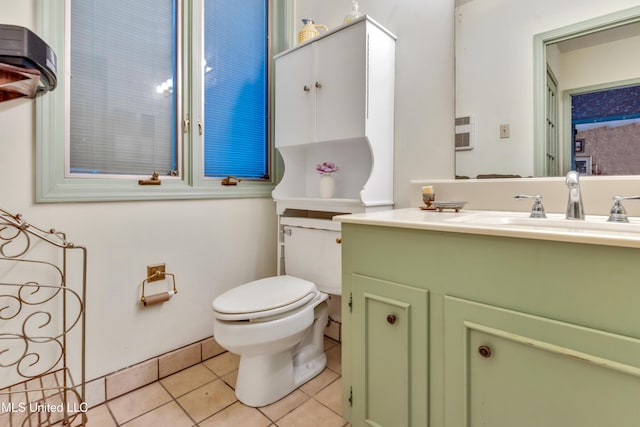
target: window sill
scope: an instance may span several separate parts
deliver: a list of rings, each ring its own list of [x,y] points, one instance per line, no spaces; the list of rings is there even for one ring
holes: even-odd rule
[[[256,182],[244,181],[236,186],[222,186],[219,181],[209,181],[199,187],[191,186],[182,181],[176,180],[162,181],[160,185],[139,185],[137,180],[95,179],[67,178],[53,184],[45,177],[38,177],[36,188],[36,203],[118,201],[169,200],[208,199],[249,198],[270,197],[275,185],[271,182]]]

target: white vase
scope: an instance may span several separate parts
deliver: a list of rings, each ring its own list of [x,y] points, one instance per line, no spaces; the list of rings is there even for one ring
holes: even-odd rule
[[[336,186],[335,182],[335,178],[330,174],[323,174],[320,178],[320,182],[319,186],[320,196],[322,198],[332,198],[334,195]]]

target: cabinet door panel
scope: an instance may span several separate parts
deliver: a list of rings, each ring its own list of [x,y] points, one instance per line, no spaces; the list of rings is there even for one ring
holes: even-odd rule
[[[316,141],[324,141],[365,136],[365,116],[367,75],[365,61],[367,53],[366,44],[365,25],[363,23],[338,32],[330,37],[322,39],[317,42],[317,82],[322,87],[316,88]]]
[[[315,120],[315,90],[313,86],[314,79],[315,49],[314,44],[292,52],[277,59],[276,64],[275,84],[276,88],[275,107],[275,146],[287,146],[312,142],[314,138]]]
[[[640,340],[608,333],[467,301],[447,297],[445,301],[445,342],[447,366],[447,426],[517,426],[521,427],[558,426],[600,427],[605,426],[637,426],[640,418]]]
[[[427,409],[428,359],[427,354],[428,332],[428,291],[358,275],[353,275],[352,279],[353,305],[353,396],[353,426],[363,425],[395,427],[427,425]]]

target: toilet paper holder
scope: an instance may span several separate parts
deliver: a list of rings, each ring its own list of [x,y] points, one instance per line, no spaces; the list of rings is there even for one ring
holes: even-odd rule
[[[140,300],[144,306],[152,305],[168,301],[171,297],[177,293],[177,291],[175,279],[175,275],[171,273],[157,271],[153,274],[148,276],[142,283],[142,294]],[[166,278],[166,276],[170,276],[171,280],[171,286],[169,291],[149,295],[145,295],[145,285],[149,282],[159,280]]]

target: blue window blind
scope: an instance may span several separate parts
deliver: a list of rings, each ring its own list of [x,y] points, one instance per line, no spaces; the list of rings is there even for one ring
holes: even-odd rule
[[[206,177],[219,177],[231,175],[247,178],[266,178],[268,174],[267,129],[267,7],[266,0],[206,0],[205,5],[205,17],[204,56],[206,61],[204,83],[204,173]]]

